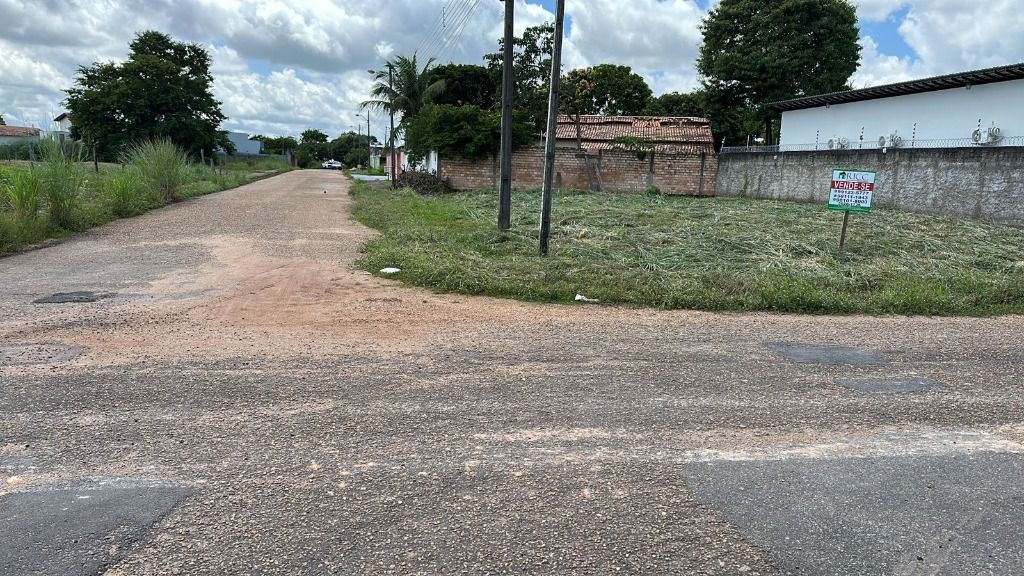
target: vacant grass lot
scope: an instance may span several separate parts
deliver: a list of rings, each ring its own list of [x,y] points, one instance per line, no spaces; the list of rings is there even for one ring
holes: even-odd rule
[[[355,182],[355,216],[383,234],[365,246],[359,265],[372,272],[391,265],[402,269],[398,279],[435,290],[542,301],[569,302],[579,293],[606,303],[713,310],[946,315],[989,315],[1024,312],[1024,229],[888,210],[852,216],[846,253],[839,254],[837,246],[842,214],[826,211],[825,206],[787,202],[567,192],[555,196],[551,256],[539,258],[536,243],[540,197],[539,192],[514,194],[513,232],[503,238],[496,233],[496,195],[489,192],[461,193],[439,197],[421,197],[408,190],[381,191]]]

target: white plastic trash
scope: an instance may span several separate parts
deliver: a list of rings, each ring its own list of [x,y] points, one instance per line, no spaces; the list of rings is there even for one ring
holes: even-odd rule
[[[392,267],[388,267],[380,270],[380,273],[385,274],[395,274],[401,272],[401,269]]]
[[[575,302],[596,303],[600,302],[599,301],[599,300],[587,298],[587,297],[581,294],[577,294],[575,298]]]

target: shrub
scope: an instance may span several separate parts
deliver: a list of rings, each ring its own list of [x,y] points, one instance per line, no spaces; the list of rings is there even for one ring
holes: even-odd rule
[[[39,172],[33,169],[15,170],[9,177],[9,182],[5,185],[0,183],[3,187],[4,199],[20,220],[27,220],[33,218],[38,214],[41,204],[41,180]]]
[[[73,144],[63,144],[47,139],[40,145],[43,158],[41,169],[41,181],[46,198],[49,220],[55,226],[65,229],[72,229],[75,224],[75,217],[79,204],[80,190],[85,180],[85,172],[81,164],[83,157],[83,148]]]
[[[125,169],[108,178],[103,193],[112,213],[121,218],[136,214],[145,207],[145,200],[142,194],[140,178],[134,169]]]
[[[188,180],[187,168],[189,164],[186,153],[166,138],[161,140],[140,142],[131,146],[124,156],[123,161],[137,170],[141,177],[160,201],[166,203],[176,199],[181,188]]]
[[[402,188],[407,187],[422,195],[431,196],[454,192],[454,190],[447,179],[442,179],[435,174],[423,171],[407,171],[398,176],[396,184],[398,188]]]

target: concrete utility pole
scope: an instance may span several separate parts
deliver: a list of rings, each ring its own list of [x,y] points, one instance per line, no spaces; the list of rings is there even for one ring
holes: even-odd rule
[[[564,0],[557,0],[554,41],[551,72],[547,128],[545,144],[545,160],[541,218],[539,238],[539,252],[541,256],[548,256],[549,242],[552,199],[552,189],[555,169],[557,118],[558,113],[560,76],[564,22]]]
[[[390,130],[389,142],[391,157],[390,167],[392,188],[397,187],[397,153],[395,149],[395,135],[394,112],[394,99],[393,76],[394,67],[389,61],[387,65],[389,73]]]
[[[366,114],[367,124],[368,150],[368,160],[367,169],[370,170],[372,166],[373,147],[370,129],[370,113],[368,109],[365,113]],[[362,118],[362,114],[357,114],[357,117]]]
[[[500,232],[506,232],[510,229],[511,211],[512,165],[512,149],[513,96],[514,84],[513,70],[514,42],[514,0],[502,0],[505,4],[505,19],[504,42],[502,108],[500,163],[501,179],[499,195],[498,226]]]

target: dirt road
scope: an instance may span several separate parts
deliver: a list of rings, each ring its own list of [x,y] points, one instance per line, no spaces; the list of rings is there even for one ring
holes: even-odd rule
[[[1024,574],[1024,568],[1024,319],[846,318],[646,311],[581,305],[549,306],[430,293],[354,270],[359,246],[374,234],[349,217],[348,182],[332,171],[299,171],[114,223],[55,246],[0,260],[0,574],[446,574],[450,573],[655,574]],[[74,292],[83,303],[32,303],[49,295]]]

